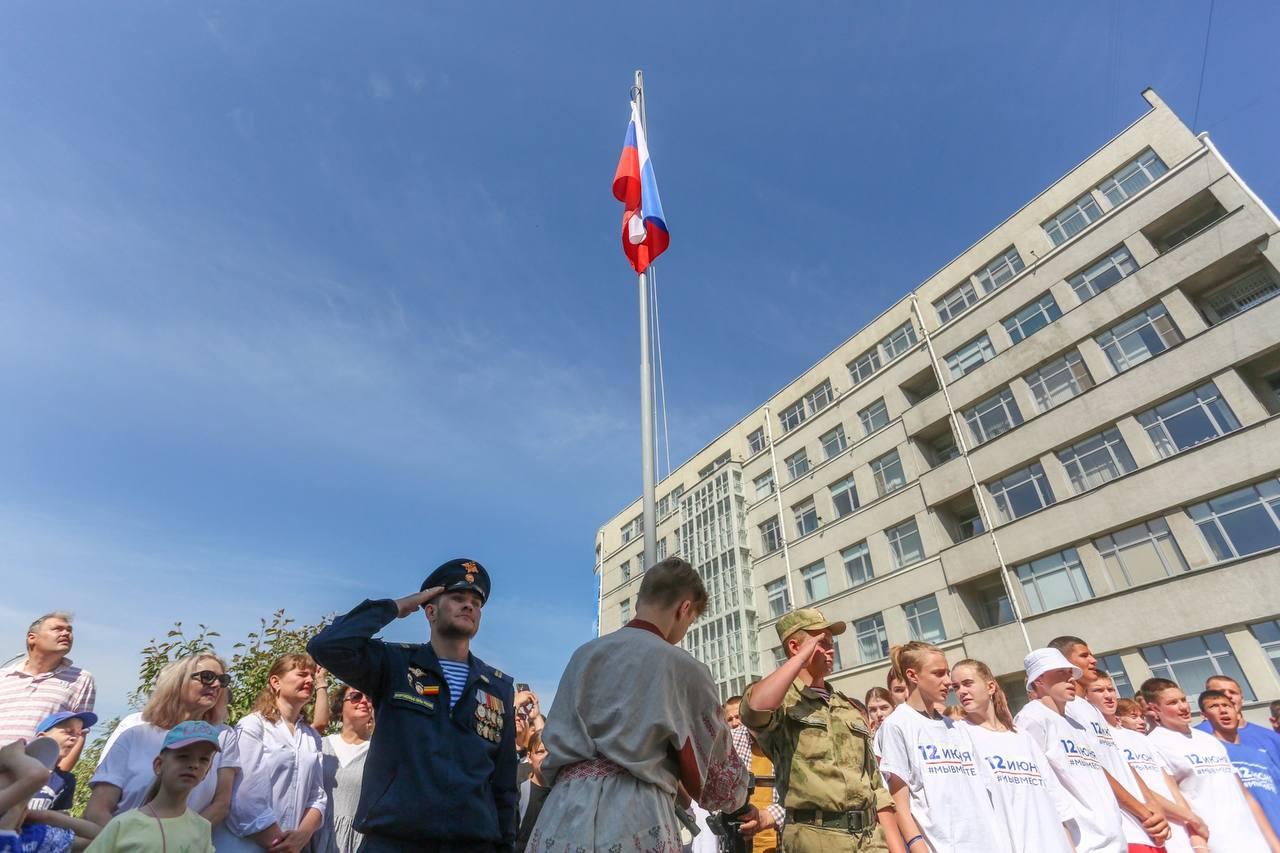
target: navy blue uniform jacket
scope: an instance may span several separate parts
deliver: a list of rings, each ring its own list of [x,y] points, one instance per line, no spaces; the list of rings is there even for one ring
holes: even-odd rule
[[[518,792],[514,721],[514,690],[511,680],[471,654],[467,685],[451,714],[449,688],[432,646],[388,643],[371,637],[398,616],[395,602],[366,600],[317,634],[307,646],[313,658],[340,679],[367,694],[375,706],[375,727],[366,762],[355,826],[363,834],[409,842],[452,842],[461,845],[492,844],[497,850],[513,850],[517,832]]]

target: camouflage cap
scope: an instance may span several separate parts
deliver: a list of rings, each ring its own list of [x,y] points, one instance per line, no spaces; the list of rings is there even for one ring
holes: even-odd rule
[[[776,624],[776,629],[780,639],[784,641],[798,630],[816,631],[829,630],[832,635],[842,634],[846,628],[846,623],[842,621],[834,622],[828,621],[819,609],[797,609],[784,614]]]

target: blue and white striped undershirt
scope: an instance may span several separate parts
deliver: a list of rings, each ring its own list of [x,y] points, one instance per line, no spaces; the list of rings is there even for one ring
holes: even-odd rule
[[[469,675],[469,665],[466,663],[440,659],[439,662],[449,689],[450,710],[454,708],[461,697],[467,683]]]

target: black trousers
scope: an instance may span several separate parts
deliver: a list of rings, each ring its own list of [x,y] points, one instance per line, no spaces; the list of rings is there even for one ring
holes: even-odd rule
[[[365,834],[357,853],[498,853],[500,846],[490,842],[482,842],[419,840],[410,840]]]

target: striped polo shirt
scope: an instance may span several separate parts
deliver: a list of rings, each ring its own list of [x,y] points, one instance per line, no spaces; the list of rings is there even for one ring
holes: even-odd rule
[[[0,746],[16,740],[32,738],[39,723],[50,714],[61,711],[80,712],[93,710],[96,694],[94,679],[90,673],[72,664],[67,657],[51,672],[31,675],[23,671],[25,657],[0,670]]]

